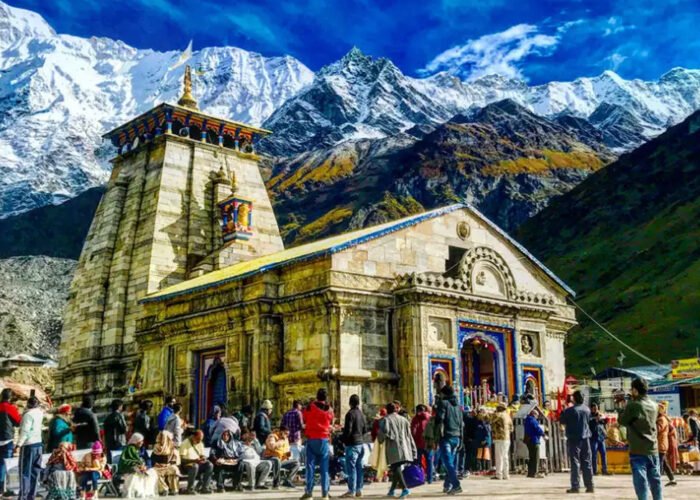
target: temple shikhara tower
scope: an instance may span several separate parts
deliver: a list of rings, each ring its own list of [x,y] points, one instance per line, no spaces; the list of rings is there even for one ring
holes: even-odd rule
[[[197,425],[216,403],[235,408],[270,398],[282,410],[295,398],[311,398],[319,387],[326,386],[335,407],[343,410],[350,394],[359,393],[367,410],[398,397],[407,407],[432,401],[435,382],[454,384],[465,400],[530,393],[541,401],[564,384],[564,337],[576,323],[573,309],[566,300],[572,291],[508,235],[468,204],[457,204],[301,246],[285,249],[258,165],[257,142],[271,132],[198,111],[187,68],[183,96],[176,105],[163,104],[104,135],[117,148],[111,178],[90,229],[71,289],[61,344],[57,399],[73,401],[92,391],[103,402],[117,396],[157,400],[166,393],[176,395],[185,406],[185,416]]]

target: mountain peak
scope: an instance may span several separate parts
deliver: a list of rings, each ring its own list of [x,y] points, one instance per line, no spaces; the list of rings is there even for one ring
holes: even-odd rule
[[[10,45],[21,38],[45,38],[56,36],[56,33],[44,19],[40,14],[31,11],[11,6],[1,1],[0,2],[0,47],[6,47]]]

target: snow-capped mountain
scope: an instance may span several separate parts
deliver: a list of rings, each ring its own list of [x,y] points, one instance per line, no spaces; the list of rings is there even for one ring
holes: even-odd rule
[[[109,169],[107,160],[111,154],[107,146],[101,146],[100,134],[163,101],[176,101],[180,92],[183,68],[167,70],[179,57],[178,51],[162,52],[135,49],[119,41],[103,38],[81,38],[57,33],[36,13],[12,7],[0,2],[0,217],[22,212],[34,207],[63,200],[106,180]],[[234,47],[212,47],[195,52],[190,64],[198,70],[194,82],[194,92],[201,108],[210,113],[258,125],[287,99],[312,80],[313,73],[293,57],[266,57]]]

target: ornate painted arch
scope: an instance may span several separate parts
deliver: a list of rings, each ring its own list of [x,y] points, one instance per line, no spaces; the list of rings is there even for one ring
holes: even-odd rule
[[[474,272],[479,266],[483,262],[503,280],[504,289],[506,297],[513,300],[517,299],[517,289],[514,277],[509,267],[503,257],[490,247],[482,246],[469,248],[462,257],[460,264],[460,279],[469,285],[470,289],[473,289],[473,284],[475,279]]]

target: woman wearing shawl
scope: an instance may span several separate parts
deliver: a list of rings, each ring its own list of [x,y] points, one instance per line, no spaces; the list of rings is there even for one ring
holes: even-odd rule
[[[210,457],[215,466],[214,471],[214,475],[216,479],[216,486],[217,492],[223,492],[225,476],[231,476],[234,489],[240,489],[240,484],[241,468],[239,460],[241,449],[241,444],[234,439],[232,434],[229,430],[225,430],[222,434],[218,441],[215,442],[211,448]]]
[[[175,448],[172,433],[168,431],[161,431],[156,438],[156,442],[151,457],[153,464],[153,468],[156,472],[158,476],[158,488],[161,495],[169,494],[174,495],[178,493],[179,489],[179,473],[180,457],[177,449]]]
[[[212,428],[210,436],[210,441],[213,445],[219,441],[224,431],[229,431],[233,438],[239,437],[241,432],[239,424],[237,419],[233,417],[221,417]]]
[[[382,481],[386,472],[387,467],[385,449],[385,445],[377,439],[379,433],[380,423],[386,415],[386,408],[381,408],[379,412],[375,417],[372,426],[371,434],[372,440],[372,445],[369,460],[369,466],[376,471],[376,481]]]
[[[58,407],[56,414],[49,424],[49,430],[48,451],[51,452],[58,448],[59,444],[63,442],[73,443],[74,439],[72,429],[72,424],[70,416],[71,412],[71,405],[65,404]]]
[[[410,492],[405,482],[402,472],[402,468],[404,464],[415,461],[417,457],[417,449],[410,430],[410,424],[407,419],[397,414],[395,405],[392,403],[386,404],[387,416],[380,421],[378,438],[379,442],[385,444],[386,461],[390,466],[392,473],[391,485],[388,494],[389,497],[393,497],[397,487],[401,487],[402,490],[399,498],[404,498],[408,496]]]
[[[72,454],[73,444],[68,442],[61,442],[53,452],[48,460],[45,473],[47,478],[46,482],[48,491],[46,499],[51,500],[71,500],[76,498],[76,483],[74,471],[77,469],[76,461]]]
[[[141,457],[140,452],[145,437],[139,433],[134,433],[129,440],[128,444],[121,454],[118,467],[118,471],[124,480],[125,498],[139,498],[156,496],[158,483],[158,474],[152,469],[147,469],[145,463]]]
[[[672,448],[677,449],[677,439],[674,426],[667,414],[667,402],[661,402],[658,406],[658,415],[656,423],[657,431],[657,440],[659,455],[659,461],[661,472],[666,474],[669,480],[666,486],[674,486],[678,484],[675,480],[673,469],[675,468],[675,463],[672,464],[668,457],[672,455]]]
[[[97,499],[98,483],[106,467],[107,462],[103,447],[100,441],[96,441],[91,448],[91,452],[85,455],[77,467],[80,474],[81,494],[81,498],[90,497],[92,492],[92,498]]]

